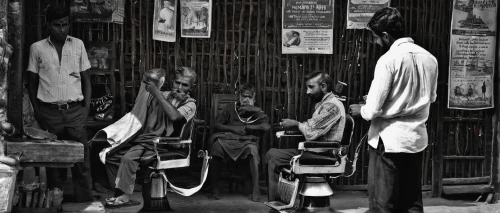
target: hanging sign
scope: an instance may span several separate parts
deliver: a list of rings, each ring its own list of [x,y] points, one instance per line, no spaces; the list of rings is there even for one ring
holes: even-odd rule
[[[283,10],[282,13],[283,17],[282,30],[282,54],[302,54],[306,53],[315,54],[333,54],[333,6],[334,0],[309,0],[305,1],[301,0],[283,0],[282,5]]]
[[[176,16],[177,0],[155,0],[154,8],[153,29],[153,39],[156,40],[170,42],[176,42]]]
[[[76,22],[105,22],[123,24],[125,14],[124,9],[125,0],[72,0],[70,7],[72,16]]]
[[[494,107],[493,93],[494,89],[493,81],[495,61],[495,57],[497,16],[497,0],[454,0],[453,6],[451,32],[450,45],[450,49],[448,93],[448,108],[459,109],[473,110],[490,108]]]
[[[180,0],[181,24],[181,37],[204,38],[210,38],[212,9],[212,0]]]
[[[390,0],[348,0],[347,15],[347,29],[365,29],[368,23],[374,14],[374,13],[383,8],[390,6]]]

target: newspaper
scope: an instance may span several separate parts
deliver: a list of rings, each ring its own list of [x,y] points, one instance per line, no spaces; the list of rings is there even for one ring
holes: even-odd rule
[[[181,37],[206,38],[210,37],[211,26],[212,6],[212,0],[180,0],[181,24]]]
[[[305,1],[299,0],[283,0],[282,9],[283,20],[282,29],[282,54],[302,54],[306,53],[313,54],[333,54],[333,11],[334,0],[309,0]]]
[[[347,15],[347,29],[365,29],[369,21],[373,17],[374,13],[381,9],[390,5],[390,0],[348,0]]]
[[[124,11],[124,6],[125,0],[72,0],[70,7],[72,16],[76,22],[105,22],[123,24],[125,14]]]
[[[176,42],[176,16],[177,0],[155,0],[154,6],[153,29],[153,39],[156,40],[170,42]]]
[[[453,7],[450,46],[450,57],[448,91],[448,108],[472,110],[494,108],[494,88],[493,81],[495,61],[497,6],[497,0],[454,0]]]

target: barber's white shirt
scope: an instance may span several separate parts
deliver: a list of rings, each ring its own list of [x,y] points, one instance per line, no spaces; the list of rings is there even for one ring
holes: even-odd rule
[[[374,76],[366,101],[366,105],[361,108],[361,115],[366,120],[371,120],[371,125],[368,134],[368,142],[370,146],[377,148],[379,137],[383,140],[386,152],[395,153],[414,153],[419,152],[425,149],[428,143],[428,137],[425,122],[427,121],[429,114],[430,103],[436,100],[436,92],[438,72],[438,64],[436,58],[427,51],[414,43],[411,38],[402,38],[395,41],[390,48],[378,61],[376,65]]]

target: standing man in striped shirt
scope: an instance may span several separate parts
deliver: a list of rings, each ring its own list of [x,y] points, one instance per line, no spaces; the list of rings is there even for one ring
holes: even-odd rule
[[[91,91],[90,79],[86,71],[91,67],[89,62],[84,44],[80,39],[68,36],[70,24],[70,10],[67,6],[59,5],[50,5],[46,13],[47,28],[50,36],[31,45],[28,69],[28,90],[36,119],[40,123],[41,128],[57,135],[58,139],[79,141],[84,145],[84,162],[76,163],[72,170],[75,202],[84,202],[93,201],[90,167],[89,151],[87,143],[87,134],[85,126],[89,110]],[[62,201],[62,183],[65,178],[65,168],[61,172],[55,168],[47,168],[49,189],[54,190],[54,200],[56,205]]]
[[[350,106],[350,111],[353,116],[361,115],[366,121],[372,121],[368,134],[369,154],[368,184],[369,200],[369,213],[410,212],[414,213],[423,212],[423,208],[421,188],[422,166],[422,154],[428,143],[426,124],[429,114],[430,104],[436,100],[436,93],[438,70],[438,64],[436,58],[430,53],[418,45],[409,37],[404,37],[404,22],[398,10],[394,8],[384,8],[374,14],[368,25],[376,42],[386,53],[380,57],[375,67],[374,76],[366,101],[366,105],[354,104]]]

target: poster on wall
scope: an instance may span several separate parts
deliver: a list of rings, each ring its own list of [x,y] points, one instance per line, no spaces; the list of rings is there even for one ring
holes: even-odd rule
[[[70,7],[72,16],[76,22],[103,22],[123,24],[125,14],[124,9],[125,5],[125,0],[72,0]]]
[[[365,29],[370,19],[371,19],[375,12],[381,9],[390,5],[390,0],[348,0],[347,15],[347,29]]]
[[[155,0],[154,8],[153,27],[153,39],[156,40],[170,42],[176,42],[176,10],[177,0]]]
[[[114,54],[114,43],[87,43],[86,46],[87,54],[91,67],[89,70],[90,73],[111,73],[112,66],[111,65],[113,59],[115,58]]]
[[[0,0],[0,39],[6,39],[7,37],[7,30],[8,26],[7,21],[7,8],[8,0]]]
[[[494,86],[493,82],[495,61],[497,6],[496,0],[454,0],[453,7],[451,31],[450,44],[450,58],[448,90],[448,108],[456,109],[473,110],[492,108],[494,107]]]
[[[8,86],[7,81],[8,77],[9,59],[13,52],[13,47],[7,43],[4,39],[0,38],[0,121],[6,121],[7,119],[7,108],[8,90]]]
[[[283,10],[282,13],[282,54],[333,54],[333,6],[334,0],[309,0],[305,1],[299,0],[283,0],[282,5]]]
[[[204,38],[209,38],[210,36],[211,27],[212,5],[212,0],[180,0],[181,24],[181,37]]]

